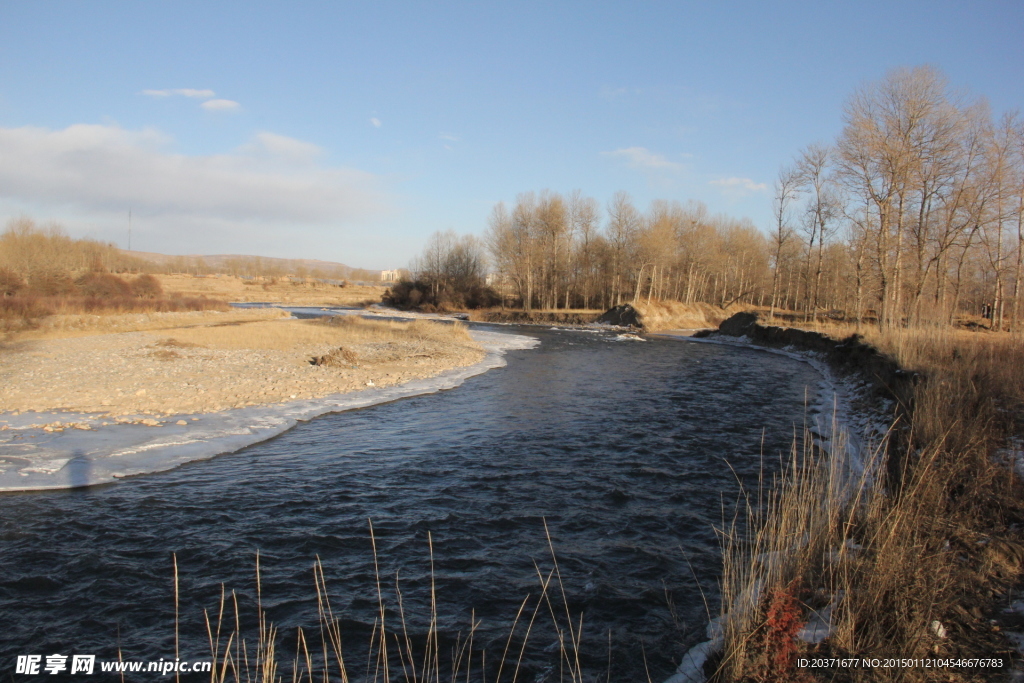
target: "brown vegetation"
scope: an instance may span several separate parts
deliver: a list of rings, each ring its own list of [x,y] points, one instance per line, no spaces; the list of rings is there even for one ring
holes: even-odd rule
[[[251,349],[284,350],[307,346],[369,343],[387,343],[397,341],[471,341],[467,328],[457,323],[449,325],[423,320],[408,322],[369,320],[356,316],[332,316],[314,320],[260,321],[239,325],[194,326],[173,331],[173,338],[177,344],[223,349]]]
[[[1014,588],[1024,575],[1024,490],[1010,463],[999,455],[1024,419],[1024,341],[1005,334],[891,329],[870,334],[870,341],[918,376],[901,399],[901,416],[885,444],[875,446],[861,475],[844,461],[842,444],[834,444],[829,455],[812,446],[808,435],[795,446],[783,478],[763,492],[761,501],[746,501],[742,524],[726,529],[723,598],[726,648],[718,673],[718,680],[745,681],[794,680],[809,672],[796,669],[786,648],[798,647],[802,656],[936,658],[1001,657],[1008,668],[1012,649],[999,631],[1000,610],[1012,600]],[[802,624],[818,613],[831,612],[832,635],[817,647],[786,639],[784,649],[771,639],[791,623],[778,615],[798,597]],[[888,669],[851,668],[827,673],[849,681],[932,681],[941,672],[913,666]],[[942,681],[987,680],[993,669],[942,669]],[[844,338],[853,328],[831,328],[830,335]]]
[[[567,197],[550,192],[520,194],[512,208],[499,203],[492,213],[487,241],[498,272],[494,284],[507,304],[532,309],[608,307],[661,299],[726,306],[735,303],[795,311],[808,322],[827,317],[897,326],[955,323],[965,316],[983,315],[993,329],[1019,328],[1022,314],[1024,262],[1024,125],[1017,115],[995,119],[981,101],[968,101],[951,91],[942,75],[932,68],[899,69],[855,92],[845,107],[843,131],[833,145],[809,145],[780,174],[775,186],[773,220],[767,236],[747,221],[709,215],[703,204],[655,201],[644,214],[621,192],[608,203],[603,227],[598,202],[576,191]]]
[[[210,325],[225,326],[288,317],[289,313],[276,309],[232,309],[226,310],[193,310],[172,312],[147,311],[128,313],[118,313],[107,310],[102,315],[79,313],[54,314],[36,320],[31,327],[13,335],[13,344],[26,341],[69,338],[127,332],[167,330],[177,328]]]
[[[12,221],[0,238],[0,330],[8,333],[36,326],[39,319],[47,316],[102,313],[111,314],[134,312],[165,312],[195,310],[226,310],[225,302],[174,294],[165,297],[159,281],[151,274],[138,274],[133,277],[118,276],[115,272],[138,271],[145,263],[127,256],[114,247],[86,239],[70,239],[57,225],[39,229],[30,219]]]
[[[370,529],[377,595],[371,596],[378,612],[367,643],[357,643],[351,638],[343,642],[341,618],[332,607],[323,569],[318,559],[312,567],[318,612],[318,623],[296,629],[294,652],[286,655],[279,650],[281,634],[263,608],[259,555],[256,559],[255,617],[253,625],[243,621],[239,594],[233,589],[229,598],[223,586],[219,605],[205,614],[212,659],[212,683],[245,680],[260,683],[279,683],[289,675],[281,670],[291,654],[291,682],[300,683],[305,680],[346,683],[361,670],[366,683],[441,683],[445,681],[520,681],[526,651],[543,627],[548,638],[552,629],[556,640],[544,649],[559,661],[560,680],[575,683],[592,680],[581,666],[582,614],[575,614],[567,598],[553,544],[548,533],[551,564],[535,559],[538,586],[525,596],[510,624],[507,637],[491,642],[477,634],[482,622],[472,613],[465,632],[445,635],[439,627],[440,606],[433,573],[434,553],[431,533],[427,533],[427,557],[430,563],[430,583],[421,589],[427,594],[428,613],[407,615],[399,574],[393,578],[380,575],[376,541],[371,520]],[[175,624],[178,612],[177,561],[175,557]],[[426,620],[425,629],[415,621]]]
[[[146,252],[126,252],[131,255],[146,261],[149,272],[200,277],[211,275],[221,275],[263,282],[285,278],[321,281],[336,284],[355,281],[372,283],[380,281],[382,272],[355,268],[339,263],[308,259],[289,259],[273,257],[234,255],[175,256]]]
[[[164,290],[178,292],[187,297],[205,297],[234,302],[255,302],[278,303],[289,305],[332,306],[357,306],[380,302],[385,287],[374,285],[338,284],[312,279],[302,279],[290,277],[250,279],[227,275],[198,276],[183,274],[156,274],[155,278],[160,282]]]
[[[725,306],[740,300],[757,302],[764,297],[755,289],[768,264],[763,235],[748,221],[738,221],[722,216],[709,216],[704,205],[692,201],[687,206],[656,200],[646,217],[637,210],[626,193],[618,193],[609,204],[607,222],[602,232],[598,202],[576,191],[567,199],[556,193],[545,192],[537,196],[532,193],[521,194],[512,210],[499,203],[492,213],[487,241],[499,273],[493,283],[507,303],[525,308],[609,308],[622,303],[669,299],[689,304],[701,302]]]
[[[498,295],[485,282],[485,255],[482,243],[473,236],[458,237],[453,231],[434,233],[428,241],[423,253],[414,263],[411,278],[404,279],[391,287],[384,295],[382,302],[403,309],[414,308],[429,312],[468,309],[477,309],[495,306],[500,302]]]
[[[636,327],[648,332],[655,332],[671,330],[707,330],[717,325],[729,316],[730,311],[722,308],[702,303],[686,304],[674,301],[653,300],[648,302],[638,302],[634,304],[622,304],[607,311],[597,318],[597,322],[615,325]],[[729,309],[743,308],[734,306]]]

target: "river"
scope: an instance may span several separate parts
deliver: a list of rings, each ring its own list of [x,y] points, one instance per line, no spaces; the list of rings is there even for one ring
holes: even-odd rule
[[[770,476],[805,417],[805,406],[823,378],[807,364],[761,351],[654,337],[639,343],[614,333],[508,327],[541,340],[535,349],[509,351],[506,366],[471,378],[455,389],[315,418],[272,439],[227,455],[98,487],[0,495],[0,659],[5,670],[19,654],[88,653],[105,660],[174,657],[174,555],[179,570],[181,658],[209,658],[203,609],[216,613],[222,584],[237,592],[249,648],[254,641],[255,566],[259,551],[264,609],[280,630],[282,671],[289,679],[298,625],[319,644],[313,562],[320,557],[335,617],[340,617],[351,675],[362,677],[378,604],[369,523],[373,523],[388,620],[396,628],[394,585],[398,573],[409,631],[421,639],[430,615],[430,534],[440,630],[450,637],[467,631],[472,613],[480,623],[473,641],[495,667],[521,601],[539,593],[538,566],[544,577],[553,567],[544,525],[549,529],[570,614],[583,620],[581,662],[588,676],[624,680],[662,680],[672,672],[686,645],[698,641],[707,619],[705,601],[716,611],[720,556],[714,526],[730,515],[741,483],[756,490],[759,473]],[[552,619],[545,606],[532,630],[519,680],[553,680],[560,675]]]

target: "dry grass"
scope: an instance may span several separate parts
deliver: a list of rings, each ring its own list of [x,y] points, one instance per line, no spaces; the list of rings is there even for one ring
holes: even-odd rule
[[[645,331],[651,332],[675,329],[702,329],[715,327],[722,321],[729,317],[731,313],[725,309],[704,303],[685,304],[680,302],[663,300],[653,300],[649,302],[642,299],[632,305],[641,313]]]
[[[211,682],[246,681],[253,683],[278,683],[288,677],[288,663],[292,683],[318,680],[323,682],[348,683],[355,675],[376,683],[441,683],[445,681],[515,682],[520,679],[523,661],[531,636],[543,620],[550,619],[556,636],[560,680],[575,683],[586,681],[580,662],[582,616],[570,612],[550,534],[551,567],[542,570],[535,562],[539,590],[524,597],[498,657],[487,658],[487,644],[475,640],[480,623],[472,614],[466,631],[449,638],[438,631],[438,601],[434,582],[432,535],[427,535],[431,573],[429,592],[429,614],[418,616],[427,619],[426,633],[411,634],[397,574],[394,578],[394,595],[383,588],[387,579],[380,574],[372,523],[369,531],[373,542],[377,613],[364,661],[346,661],[346,650],[342,643],[341,615],[334,612],[328,593],[324,573],[319,558],[313,565],[319,624],[308,633],[300,626],[297,631],[296,649],[289,662],[282,662],[279,629],[269,621],[263,607],[258,555],[256,570],[256,622],[254,647],[250,647],[244,636],[237,594],[232,590],[230,600],[223,586],[216,616],[205,613],[213,666]],[[177,623],[177,567],[175,559],[175,610]]]
[[[57,316],[113,316],[131,314],[162,313],[200,311],[226,311],[231,310],[226,302],[202,297],[142,298],[130,296],[102,296],[60,295],[46,296],[29,293],[0,298],[0,332],[11,334],[38,328],[46,318]]]
[[[312,322],[318,325],[325,326],[333,330],[340,330],[354,341],[365,341],[388,340],[389,335],[397,335],[403,339],[413,339],[423,341],[472,341],[467,326],[459,322],[446,323],[420,319],[406,322],[369,319],[357,316],[326,316]]]
[[[929,329],[866,333],[866,338],[920,376],[901,423],[891,432],[888,450],[882,443],[869,453],[862,475],[843,460],[843,449],[834,447],[830,455],[813,448],[807,435],[794,449],[785,472],[758,501],[747,500],[724,536],[723,606],[730,614],[725,619],[726,648],[718,677],[727,681],[793,681],[809,673],[781,664],[772,637],[782,626],[771,610],[781,596],[801,602],[804,619],[832,604],[832,636],[816,648],[801,644],[803,655],[912,658],[1000,656],[1009,664],[1008,647],[989,618],[998,613],[998,603],[1024,574],[1024,547],[1019,526],[1024,519],[1021,484],[996,454],[1020,428],[1024,393],[1024,344],[1019,337]],[[937,671],[918,668],[844,670],[838,681],[936,681]],[[942,681],[984,680],[993,670],[943,670]],[[846,329],[835,329],[836,337],[850,332]]]
[[[37,340],[89,336],[124,332],[164,330],[207,325],[233,324],[276,319],[290,315],[278,309],[231,309],[227,311],[198,311],[167,313],[154,312],[150,313],[93,315],[77,314],[64,314],[48,316],[39,320],[36,326],[13,335],[13,340]]]
[[[224,275],[212,276],[166,275],[155,275],[165,291],[179,293],[183,296],[196,297],[204,296],[234,302],[261,302],[284,303],[292,305],[361,305],[365,303],[379,303],[387,287],[367,285],[347,285],[343,287],[329,284],[291,280],[287,278],[260,281]]]
[[[414,341],[471,341],[466,326],[459,324],[446,324],[423,320],[403,322],[368,320],[355,316],[340,316],[318,320],[265,320],[235,324],[224,324],[166,330],[175,343],[218,349],[244,349],[289,350],[376,342],[380,343]]]

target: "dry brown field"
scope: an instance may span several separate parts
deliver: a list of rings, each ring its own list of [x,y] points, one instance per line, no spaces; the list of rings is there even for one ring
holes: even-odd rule
[[[297,305],[354,306],[380,302],[382,296],[387,290],[386,286],[347,285],[343,286],[294,280],[287,278],[264,280],[250,280],[228,275],[204,276],[178,275],[156,275],[166,293],[179,293],[186,297],[204,297],[232,302],[264,302]]]

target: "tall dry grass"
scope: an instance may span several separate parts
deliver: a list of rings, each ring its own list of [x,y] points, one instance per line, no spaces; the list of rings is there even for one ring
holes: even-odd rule
[[[556,639],[560,680],[583,683],[584,674],[580,661],[582,615],[573,615],[568,605],[552,540],[547,533],[552,566],[543,568],[535,563],[539,588],[525,596],[511,622],[499,657],[487,660],[487,644],[475,640],[481,623],[473,612],[466,630],[448,638],[438,630],[439,603],[435,584],[432,536],[428,532],[428,548],[431,571],[426,632],[412,633],[409,616],[406,612],[400,583],[396,574],[393,592],[385,588],[388,578],[381,575],[372,523],[369,532],[373,546],[377,609],[369,642],[365,644],[366,660],[354,661],[352,643],[344,644],[340,615],[332,607],[323,568],[318,557],[313,567],[313,581],[317,598],[318,623],[309,630],[299,627],[290,661],[282,661],[281,634],[264,612],[258,555],[256,563],[256,626],[243,628],[237,593],[223,589],[215,616],[205,613],[213,667],[211,682],[277,683],[288,678],[293,682],[348,683],[355,678],[376,683],[454,683],[458,682],[511,683],[524,679],[523,666],[531,636],[543,620],[550,620]]]
[[[1002,656],[1009,665],[1008,648],[989,620],[1024,570],[1024,548],[1019,527],[1024,521],[1021,484],[999,452],[1018,431],[1024,414],[1024,344],[1020,337],[932,329],[871,332],[864,337],[919,375],[902,417],[885,439],[863,454],[863,469],[849,466],[842,443],[824,453],[807,434],[796,446],[780,478],[745,502],[724,532],[723,621],[726,647],[716,676],[720,681],[782,681],[815,680],[810,671],[794,666],[797,655],[918,658]],[[921,668],[847,669],[839,680],[936,681],[937,671]],[[815,614],[828,616],[832,626],[828,639],[815,647],[793,638]],[[994,671],[944,670],[941,680],[978,680]],[[848,330],[832,330],[841,338]]]

